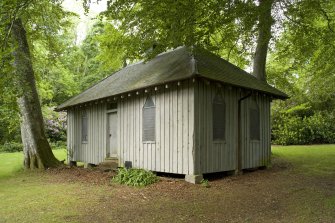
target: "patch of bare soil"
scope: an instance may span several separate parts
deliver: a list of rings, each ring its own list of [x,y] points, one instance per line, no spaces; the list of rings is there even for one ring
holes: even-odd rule
[[[82,205],[75,207],[81,210],[81,215],[72,220],[82,222],[213,222],[335,222],[335,208],[325,205],[325,199],[335,196],[335,181],[329,178],[315,178],[295,173],[292,166],[284,160],[274,158],[272,167],[268,169],[246,172],[242,175],[236,176],[223,176],[217,175],[209,176],[209,188],[199,185],[192,185],[180,179],[161,177],[159,182],[144,188],[129,187],[110,183],[113,173],[96,170],[79,168],[64,168],[47,171],[50,176],[49,180],[56,183],[73,182],[99,187],[103,190],[103,194],[87,194],[87,205]]]
[[[49,177],[50,175],[50,180],[56,183],[71,182],[80,183],[84,183],[96,185],[107,185],[109,184],[111,179],[115,174],[115,172],[106,172],[97,168],[69,167],[65,166],[63,167],[52,169],[48,169],[47,172]]]

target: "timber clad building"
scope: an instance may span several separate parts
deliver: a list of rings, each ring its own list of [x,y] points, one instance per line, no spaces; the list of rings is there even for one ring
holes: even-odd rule
[[[159,55],[147,62],[142,62],[128,66],[101,81],[90,88],[59,106],[57,110],[66,110],[68,114],[68,123],[67,140],[69,160],[95,164],[99,164],[109,157],[117,158],[119,166],[129,165],[135,168],[141,168],[159,172],[186,174],[185,180],[192,182],[198,181],[204,173],[239,170],[264,166],[270,163],[270,103],[272,99],[286,99],[287,95],[217,56],[201,48],[180,47],[174,50]]]

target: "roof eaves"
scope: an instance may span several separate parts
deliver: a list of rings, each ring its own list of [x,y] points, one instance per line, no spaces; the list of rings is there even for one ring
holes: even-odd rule
[[[207,77],[203,75],[199,74],[195,74],[194,77],[200,77],[209,80],[209,81],[220,82],[224,84],[239,88],[248,89],[248,90],[257,91],[265,94],[270,95],[277,99],[281,99],[284,100],[289,98],[289,96],[285,93],[278,90],[278,91],[283,94],[276,94],[266,91],[257,89],[244,86],[242,86],[230,83],[215,79]],[[269,85],[269,86],[273,88],[273,87]]]
[[[184,78],[176,79],[169,81],[164,81],[143,87],[135,89],[134,89],[117,94],[110,95],[106,97],[103,97],[88,101],[86,101],[82,103],[78,103],[78,104],[61,107],[61,105],[55,108],[54,110],[57,111],[64,111],[71,107],[79,106],[82,105],[94,102],[95,101],[105,99],[112,97],[121,96],[119,95],[127,94],[131,92],[133,92],[141,90],[148,88],[152,88],[157,86],[169,84],[176,82],[194,78],[200,76],[199,74],[194,74],[196,73],[192,74],[188,77]],[[64,102],[63,104],[65,104]]]

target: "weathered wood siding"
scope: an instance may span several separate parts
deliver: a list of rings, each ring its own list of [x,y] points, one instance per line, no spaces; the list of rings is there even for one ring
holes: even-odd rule
[[[130,97],[126,97],[120,102],[118,107],[120,132],[119,137],[119,161],[122,166],[125,161],[131,161],[133,166],[137,168],[142,168],[160,172],[165,172],[183,174],[193,174],[193,160],[194,104],[193,84],[192,80],[182,81],[178,87],[177,83],[169,84],[167,89],[165,86],[160,86],[157,91],[153,90],[147,93],[142,93],[139,95],[133,95]],[[153,142],[142,142],[142,109],[148,95],[152,96],[156,109],[156,140]]]
[[[67,111],[67,123],[68,127],[67,132],[67,138],[68,156],[69,160],[97,164],[101,162],[105,159],[106,155],[107,118],[106,111],[106,104],[94,104],[89,106],[73,108]],[[87,143],[82,143],[81,132],[81,124],[82,126],[81,113],[85,109],[87,113],[88,123],[88,138]]]
[[[148,92],[140,91],[139,95],[132,93],[129,97],[126,93],[123,98],[119,98],[117,111],[118,117],[118,150],[119,162],[121,166],[127,161],[131,161],[133,167],[147,169],[155,171],[183,174],[198,174],[233,170],[237,169],[238,131],[238,100],[248,92],[234,87],[218,84],[197,78],[195,81],[191,80],[183,81],[179,84],[175,83],[164,86],[158,86],[157,91],[153,88]],[[106,159],[107,141],[107,104],[99,102],[88,106],[72,108],[68,112],[68,142],[69,160],[98,164]],[[249,140],[249,114],[248,110],[251,98],[245,99],[242,103],[241,117],[242,169],[250,168],[267,165],[270,159],[270,98],[258,93],[255,98],[259,106],[260,116],[260,140]],[[226,107],[226,117],[225,140],[217,141],[213,140],[212,102],[218,91],[222,93]],[[156,140],[151,142],[142,142],[142,135],[143,105],[149,94],[155,103],[156,131]],[[81,113],[85,108],[87,112],[88,122],[88,143],[81,143]]]
[[[161,172],[165,172],[183,174],[193,174],[194,170],[193,166],[194,114],[194,104],[193,83],[191,79],[183,82],[170,84],[167,86],[160,86],[157,91],[152,89],[147,93],[141,91],[139,95],[133,94],[129,97],[126,93],[123,99],[119,99],[117,111],[118,117],[118,153],[119,163],[122,167],[125,161],[131,161],[133,167],[146,169]],[[70,154],[73,153],[71,160],[97,164],[103,161],[106,157],[107,137],[107,117],[106,104],[100,104],[83,107],[78,107],[74,109],[68,110],[68,149]],[[142,123],[143,116],[142,111],[143,106],[148,95],[152,96],[156,109],[156,140],[151,142],[142,142],[142,132],[143,128]],[[88,117],[88,143],[81,143],[81,110],[86,109]]]
[[[242,169],[254,168],[268,165],[270,161],[271,146],[270,123],[270,101],[269,97],[262,94],[253,95],[254,99],[251,96],[242,102],[241,128],[242,160]],[[260,140],[251,140],[249,134],[250,136],[250,132],[249,107],[251,106],[252,100],[255,100],[259,107],[260,117]]]
[[[236,166],[237,133],[238,129],[237,125],[238,121],[238,94],[237,89],[229,86],[222,86],[220,88],[217,84],[199,80],[195,85],[195,136],[196,159],[195,168],[197,173],[207,173],[225,171],[234,170]],[[226,105],[226,117],[225,140],[219,141],[213,141],[213,118],[212,116],[213,100],[217,92],[221,92]]]
[[[220,86],[216,83],[201,79],[195,83],[195,173],[206,173],[235,170],[238,168],[238,160],[237,156],[238,152],[238,100],[249,93],[249,91],[241,90],[235,87],[225,85]],[[242,169],[264,166],[268,164],[270,159],[270,101],[269,97],[263,95],[257,94],[256,99],[259,106],[260,116],[260,140],[250,140],[249,133],[249,106],[251,98],[248,98],[242,101],[241,116],[241,143]],[[225,140],[217,141],[213,140],[213,115],[212,111],[213,107],[213,99],[218,92],[222,93],[226,106],[226,119]]]

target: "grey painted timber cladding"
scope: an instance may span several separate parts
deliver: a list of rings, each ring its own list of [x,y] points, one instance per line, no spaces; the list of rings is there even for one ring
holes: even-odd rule
[[[194,116],[194,96],[193,92],[194,84],[192,80],[187,80],[181,82],[168,85],[167,89],[165,85],[158,87],[157,91],[153,90],[147,93],[142,92],[138,95],[127,97],[118,101],[117,111],[118,117],[118,153],[119,163],[122,167],[125,161],[131,161],[133,167],[147,169],[160,172],[165,172],[183,174],[193,174],[194,170],[193,164]],[[106,156],[107,138],[107,107],[105,103],[92,104],[85,107],[78,107],[68,110],[68,140],[69,160],[86,162],[96,164],[103,162]],[[156,120],[156,130],[155,141],[143,142],[142,137],[143,106],[149,94],[152,98],[155,104]],[[87,143],[81,143],[81,111],[86,108],[88,120],[88,139]]]
[[[200,81],[195,84],[195,169],[195,173],[206,173],[236,170],[238,167],[237,151],[238,147],[238,100],[250,91],[243,90],[233,87],[224,85],[220,86],[212,82],[206,81]],[[256,94],[256,100],[259,106],[260,116],[260,140],[250,140],[249,125],[249,109],[251,105],[251,97],[243,101],[242,105],[241,120],[242,142],[241,146],[242,152],[242,169],[251,168],[268,165],[270,158],[270,101],[269,97],[262,94]],[[212,104],[215,96],[218,92],[222,93],[226,106],[226,123],[225,140],[213,140],[213,108]]]
[[[217,56],[200,48],[181,47],[172,51],[161,54],[149,61],[128,66],[105,79],[59,106],[58,110],[68,110],[68,150],[69,160],[97,164],[103,162],[109,152],[107,153],[109,134],[107,138],[108,121],[107,100],[117,102],[117,146],[119,163],[122,167],[125,161],[131,161],[133,167],[162,172],[177,173],[189,175],[234,170],[240,167],[244,169],[267,165],[270,159],[270,105],[271,97],[286,99],[287,95]],[[218,91],[223,95],[225,112],[225,129],[218,125],[218,140],[213,140],[213,100]],[[239,111],[239,99],[248,95],[251,91],[256,100],[260,113],[259,140],[250,140],[250,114],[249,109],[253,107],[252,97],[243,100]],[[143,107],[148,94],[152,97],[155,107],[155,114],[143,115]],[[82,115],[83,110],[87,112],[87,142],[82,142]],[[145,127],[146,130],[156,130],[148,132],[146,139],[151,141],[143,141],[143,117],[155,117],[151,121],[152,125]],[[241,152],[238,157],[239,136]],[[257,133],[253,138],[259,138]]]
[[[164,172],[184,174],[193,174],[193,132],[194,127],[193,104],[193,84],[191,80],[180,82],[180,87],[176,83],[169,85],[167,89],[163,86],[159,87],[157,91],[152,91],[146,94],[142,94],[138,96],[129,97],[121,101],[119,107],[119,143],[119,161],[121,165],[126,161],[131,161],[133,166],[137,168],[142,168],[160,172]],[[156,111],[156,134],[155,141],[145,142],[142,141],[143,107],[148,94],[151,96],[154,102]]]
[[[251,96],[242,102],[241,127],[242,135],[241,133],[242,155],[242,169],[254,168],[268,165],[270,161],[271,146],[270,123],[270,99],[262,94],[254,95],[254,99]],[[259,108],[260,116],[260,140],[250,140],[250,115],[249,108],[253,106],[253,101],[255,98]]]
[[[67,115],[68,126],[67,135],[68,157],[70,161],[78,161],[90,163],[97,164],[105,160],[106,154],[106,149],[107,123],[106,108],[106,104],[94,104],[90,106],[78,107],[71,109],[67,111],[68,117]],[[82,122],[81,115],[83,110],[86,110],[87,117],[88,131],[87,142],[83,143],[81,133],[82,126]]]
[[[239,95],[237,89],[233,87],[225,86],[220,87],[214,83],[209,84],[209,82],[203,81],[198,81],[195,86],[195,140],[196,138],[195,148],[196,154],[195,173],[207,173],[225,171],[234,170],[236,167],[237,131],[238,131],[237,125],[238,111],[238,99]],[[212,105],[214,97],[219,91],[222,95],[226,106],[226,121],[225,140],[213,140],[213,128]]]
[[[152,88],[147,94],[142,90],[139,95],[133,94],[117,100],[118,134],[118,153],[119,163],[122,167],[125,161],[131,161],[133,167],[147,169],[155,171],[183,174],[198,174],[233,170],[237,169],[238,127],[238,100],[248,94],[249,90],[245,90],[231,86],[223,85],[202,79],[191,79],[178,83],[158,86],[156,91]],[[93,103],[86,106],[72,108],[68,110],[68,146],[69,160],[98,164],[104,161],[107,155],[107,120],[108,114],[106,100],[105,102]],[[242,101],[241,113],[242,169],[250,168],[267,165],[270,159],[270,98],[263,94],[254,93],[253,94],[259,107],[260,115],[260,140],[250,140],[249,119],[249,109],[252,104],[252,96]],[[222,94],[225,105],[226,124],[224,140],[213,140],[213,117],[212,113],[214,96],[219,92]],[[142,136],[143,132],[143,107],[149,94],[155,105],[155,141],[143,142]],[[84,109],[87,113],[88,129],[88,139],[86,144],[81,141],[81,126],[82,122],[81,115]]]

